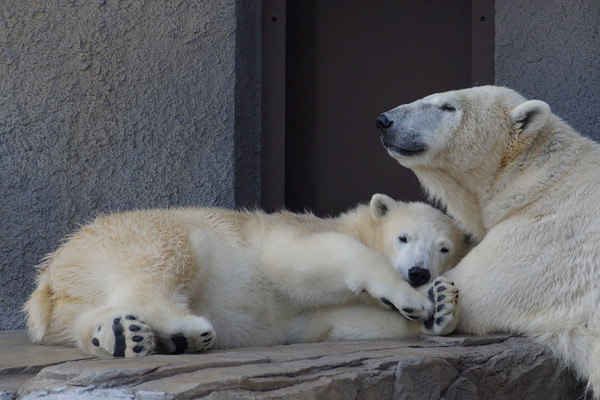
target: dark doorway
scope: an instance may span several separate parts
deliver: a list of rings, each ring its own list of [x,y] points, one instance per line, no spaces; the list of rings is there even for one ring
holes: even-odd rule
[[[278,104],[269,104],[268,91],[262,104],[268,117],[263,119],[266,146],[273,138],[279,148],[278,161],[270,164],[274,156],[263,153],[263,205],[272,209],[284,203],[287,208],[296,211],[311,210],[320,215],[335,214],[360,202],[368,201],[373,193],[380,192],[402,200],[424,200],[424,196],[413,173],[399,165],[387,155],[380,142],[374,121],[378,114],[400,104],[412,101],[431,93],[493,82],[493,3],[485,10],[473,10],[470,0],[387,1],[383,0],[287,0],[270,10],[275,2],[265,2],[265,35],[278,21],[279,54],[284,33],[285,72],[274,79],[265,74],[271,64],[281,57],[266,44],[263,75],[264,85],[281,85]],[[278,108],[279,124],[274,126],[268,108],[272,111]],[[269,178],[279,171],[279,183],[271,187]],[[481,30],[481,23],[492,28]]]

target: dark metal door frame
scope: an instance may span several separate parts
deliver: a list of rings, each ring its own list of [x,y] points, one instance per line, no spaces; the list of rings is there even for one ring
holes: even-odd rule
[[[262,7],[262,137],[261,160],[261,190],[262,208],[269,211],[275,210],[284,206],[285,192],[285,78],[286,18],[286,0],[262,0]]]
[[[262,0],[262,145],[261,158],[262,180],[261,189],[262,207],[270,211],[283,207],[285,199],[285,156],[286,74],[285,70],[286,58],[286,0]],[[495,0],[471,0],[471,82],[474,86],[494,83],[494,68]]]

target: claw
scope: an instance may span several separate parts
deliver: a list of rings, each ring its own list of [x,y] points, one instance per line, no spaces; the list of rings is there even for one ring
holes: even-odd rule
[[[381,298],[382,303],[383,303],[388,306],[394,311],[399,311],[395,305],[392,302],[385,298]]]

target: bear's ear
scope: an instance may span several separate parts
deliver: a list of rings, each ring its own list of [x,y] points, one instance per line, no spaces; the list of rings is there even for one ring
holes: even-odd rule
[[[522,133],[527,136],[535,134],[544,128],[551,116],[551,110],[548,104],[539,100],[529,100],[514,108],[511,112],[510,119],[514,132],[518,134]]]
[[[380,218],[384,216],[390,211],[394,210],[397,206],[397,202],[390,197],[386,195],[382,194],[374,194],[370,202],[370,207],[373,217],[376,219]]]

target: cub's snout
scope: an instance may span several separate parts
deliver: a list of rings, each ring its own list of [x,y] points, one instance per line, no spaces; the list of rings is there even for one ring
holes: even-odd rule
[[[418,287],[428,283],[431,278],[431,274],[429,270],[423,268],[417,267],[411,267],[408,274],[409,280],[409,284],[413,287]]]

